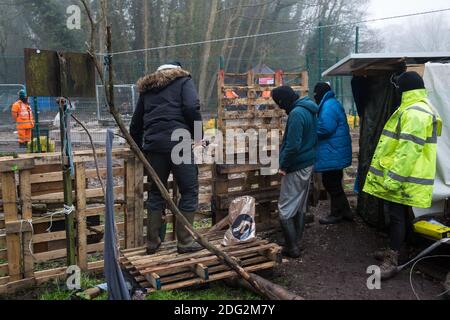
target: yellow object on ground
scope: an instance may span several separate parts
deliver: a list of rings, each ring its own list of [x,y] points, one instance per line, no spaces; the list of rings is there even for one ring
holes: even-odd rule
[[[353,129],[359,127],[360,123],[360,119],[359,116],[348,115],[347,118],[347,122],[348,120],[349,127]]]
[[[49,139],[48,143],[49,147],[47,151],[47,137],[43,136],[40,137],[41,150],[43,153],[50,152],[55,152],[56,148],[55,146],[55,142],[49,138]],[[30,153],[34,153],[38,152],[37,138],[34,138],[33,141],[28,143],[27,146],[27,152]],[[32,144],[33,146],[33,151],[32,148]]]
[[[430,237],[437,240],[442,240],[442,239],[450,237],[450,228],[448,227],[439,225],[431,222],[425,221],[420,221],[414,224],[414,229],[416,233]]]
[[[212,118],[204,125],[205,132],[206,130],[215,129],[216,127],[216,119]]]

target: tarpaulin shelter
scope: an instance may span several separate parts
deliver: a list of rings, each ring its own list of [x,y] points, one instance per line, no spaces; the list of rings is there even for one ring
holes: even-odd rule
[[[442,114],[444,108],[450,109],[450,98],[448,94],[450,87],[447,79],[447,87],[436,86],[434,79],[445,79],[442,75],[450,70],[445,63],[450,61],[450,52],[440,53],[373,54],[353,54],[340,61],[322,74],[324,77],[337,76],[352,76],[352,89],[355,102],[361,120],[360,133],[360,149],[358,169],[357,189],[361,190],[364,183],[378,142],[385,124],[400,104],[401,98],[397,93],[391,80],[392,76],[408,70],[416,71],[424,77],[430,93],[430,98]],[[359,191],[358,200],[358,212],[369,224],[380,227],[385,227],[384,201]],[[438,161],[438,175],[436,184],[440,186],[434,198],[437,202],[450,197],[450,180],[447,189],[443,187],[446,183],[445,177],[439,172],[450,171],[450,162]],[[437,62],[440,66],[441,74],[433,67],[433,72],[427,71],[431,65],[436,66]],[[445,142],[442,147],[438,147],[438,153],[448,153]],[[450,136],[450,129],[445,123],[443,136]],[[415,210],[415,215],[422,215],[427,212]],[[439,91],[433,89],[439,87]]]

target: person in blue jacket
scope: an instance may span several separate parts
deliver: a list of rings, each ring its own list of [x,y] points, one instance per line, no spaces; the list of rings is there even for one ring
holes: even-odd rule
[[[296,258],[300,256],[299,242],[303,233],[310,183],[313,172],[313,168],[316,157],[317,133],[317,120],[318,106],[308,97],[300,97],[291,87],[283,86],[273,90],[272,95],[273,100],[283,109],[287,112],[288,116],[287,124],[280,151],[279,161],[280,169],[280,173],[282,177],[280,194],[278,206],[279,208],[280,222],[285,240],[285,246],[283,250],[283,254],[292,258]]]
[[[329,216],[319,221],[322,224],[326,225],[339,223],[344,220],[353,221],[353,215],[343,187],[343,170],[352,165],[352,141],[345,111],[343,107],[336,97],[329,84],[324,82],[320,82],[315,86],[314,93],[315,102],[319,105],[318,128],[317,132],[318,136],[317,159],[315,165],[315,171],[322,174],[322,182],[331,199]]]

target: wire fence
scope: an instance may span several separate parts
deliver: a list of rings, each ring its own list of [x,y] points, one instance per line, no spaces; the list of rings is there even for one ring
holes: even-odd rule
[[[119,57],[115,58],[115,99],[116,105],[126,124],[130,123],[139,95],[135,82],[137,78],[145,74],[145,69],[152,71],[157,69],[160,64],[159,60],[145,60],[143,54],[139,59],[132,59]],[[345,77],[322,79],[318,65],[318,59],[320,59],[320,66],[324,70],[334,64],[338,58],[328,59],[314,55],[306,58],[306,64],[295,63],[301,57],[281,57],[267,61],[267,66],[274,70],[282,69],[287,72],[308,71],[310,84],[310,93],[312,93],[315,84],[319,81],[330,81],[338,99],[342,102],[344,107],[349,115],[356,115],[351,90],[350,79]],[[104,86],[96,85],[96,97],[91,99],[81,98],[73,98],[71,102],[74,109],[74,113],[89,129],[96,146],[104,145],[107,128],[116,127],[107,107]],[[15,125],[10,113],[11,106],[18,98],[18,91],[24,87],[25,79],[18,79],[22,82],[7,84],[0,84],[0,153],[9,152],[24,152],[18,147]],[[59,119],[59,108],[54,97],[37,97],[40,127],[58,147],[60,142]],[[217,116],[217,91],[215,85],[215,76],[219,70],[220,57],[210,57],[211,61],[208,71],[211,80],[210,84],[212,95],[208,105],[204,106],[203,116],[206,123]],[[73,121],[72,140],[75,150],[91,149],[89,138],[82,128]],[[200,59],[195,60],[182,60],[183,67],[188,70],[197,70]],[[244,58],[241,62],[241,67],[250,69],[258,64],[259,59],[254,62]],[[11,57],[13,64],[23,69],[23,58],[17,57]],[[229,62],[229,72],[237,72],[234,69],[237,62],[232,59]],[[34,110],[34,99],[30,97],[30,104]],[[193,74],[194,80],[198,79],[198,75]],[[118,141],[119,146],[125,141]]]

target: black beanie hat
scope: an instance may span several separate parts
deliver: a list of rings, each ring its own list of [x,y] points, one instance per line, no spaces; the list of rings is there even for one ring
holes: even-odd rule
[[[317,104],[320,105],[325,95],[330,91],[331,91],[331,88],[329,84],[325,82],[321,82],[317,83],[314,89],[314,98]]]
[[[287,111],[291,108],[294,103],[295,102],[300,98],[299,96],[291,87],[287,86],[280,86],[282,87],[275,88],[272,92],[272,97],[275,102],[283,109]]]
[[[399,92],[402,94],[402,93],[414,90],[421,89],[425,89],[425,86],[423,78],[416,72],[414,71],[410,71],[412,72],[406,72],[400,75],[397,79],[397,83]]]

